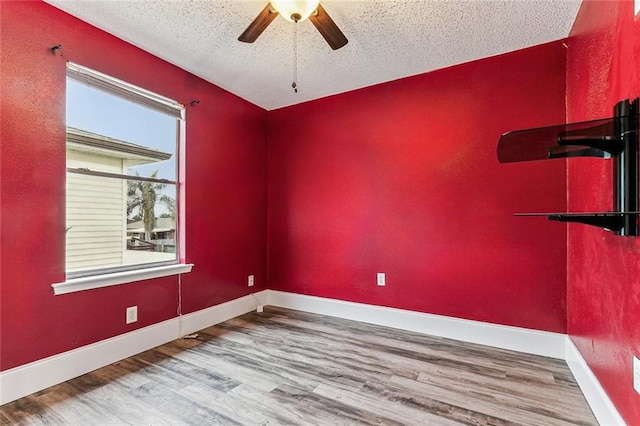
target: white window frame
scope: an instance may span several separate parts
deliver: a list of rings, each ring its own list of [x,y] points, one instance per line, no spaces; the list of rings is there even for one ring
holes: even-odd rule
[[[185,106],[170,99],[99,72],[67,61],[67,76],[130,101],[174,117],[178,120],[178,139],[176,149],[177,162],[175,183],[176,189],[176,259],[174,260],[82,271],[67,273],[65,281],[51,284],[55,295],[63,294],[144,280],[190,272],[194,264],[179,263],[184,256],[183,220],[180,215],[181,187],[180,176],[184,176],[184,172],[180,168],[180,160],[179,156],[185,135]],[[67,170],[73,172],[78,170]]]

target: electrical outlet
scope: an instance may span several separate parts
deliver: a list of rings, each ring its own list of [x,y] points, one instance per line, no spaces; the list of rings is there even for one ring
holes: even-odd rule
[[[126,324],[137,322],[138,318],[137,306],[131,306],[133,307],[128,307],[126,310]]]
[[[634,388],[637,393],[640,394],[640,359],[634,356],[633,359],[633,378]]]
[[[385,273],[377,273],[377,285],[380,286],[385,286],[386,284]]]
[[[248,286],[250,287],[254,286],[254,275],[249,275],[248,278]]]

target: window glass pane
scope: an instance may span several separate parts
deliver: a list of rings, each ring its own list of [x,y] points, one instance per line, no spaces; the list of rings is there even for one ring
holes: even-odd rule
[[[176,247],[176,185],[131,180],[127,180],[127,248],[125,264],[138,263],[145,261],[162,261],[175,259]]]
[[[136,103],[86,85],[71,78],[67,78],[67,127],[75,128],[144,147],[162,153],[175,154],[176,148],[178,119],[145,107]],[[176,159],[174,154],[169,159],[162,160],[156,159],[152,164],[148,164],[150,160],[143,162],[138,159],[131,159],[126,162],[126,174],[134,174],[138,172],[143,176],[148,176],[157,169],[157,177],[176,181]]]
[[[67,172],[66,271],[72,274],[99,273],[158,262],[175,262],[177,258],[177,225],[176,185],[172,183],[151,182],[125,178],[126,175],[177,181],[177,165],[178,119],[67,77],[67,168],[88,170],[92,172],[109,173],[109,176],[91,175]]]
[[[121,180],[67,173],[66,246],[66,272],[74,272],[92,269],[122,266],[124,257],[123,242],[123,215],[120,201],[123,196],[123,185]]]

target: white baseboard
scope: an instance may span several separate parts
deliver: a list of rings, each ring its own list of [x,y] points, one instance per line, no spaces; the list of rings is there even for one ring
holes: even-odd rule
[[[192,333],[267,305],[275,306],[342,318],[501,348],[566,360],[568,365],[600,424],[604,426],[624,426],[624,421],[577,349],[567,335],[422,313],[398,309],[270,290],[265,290],[258,293],[242,297],[207,309],[184,315],[181,322],[176,318],[8,370],[0,373],[0,405],[33,393],[173,340],[183,335]]]
[[[562,334],[494,324],[398,309],[297,294],[271,290],[266,290],[264,304],[332,316],[447,338],[560,359],[564,359],[566,334]]]
[[[574,343],[567,336],[566,343],[566,349],[565,360],[600,425],[605,426],[623,426],[627,424],[618,412],[614,405],[589,367]]]
[[[66,381],[104,366],[168,342],[186,334],[192,333],[251,311],[256,309],[258,302],[251,294],[225,303],[182,316],[182,320],[175,318],[56,355],[8,370],[0,372],[0,405],[4,404],[62,382]],[[262,298],[259,292],[256,296]]]

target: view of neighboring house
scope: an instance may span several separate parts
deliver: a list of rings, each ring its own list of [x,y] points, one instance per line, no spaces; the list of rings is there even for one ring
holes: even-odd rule
[[[175,253],[150,252],[141,253],[127,248],[127,179],[80,174],[68,172],[66,186],[67,217],[66,222],[66,271],[71,272],[92,269],[113,267],[136,263],[141,263],[175,259]],[[94,172],[101,172],[124,175],[129,167],[162,161],[170,159],[172,155],[161,151],[74,128],[67,127],[67,168],[88,169]],[[175,239],[175,231],[166,239]],[[144,225],[142,225],[142,236],[144,239]]]

